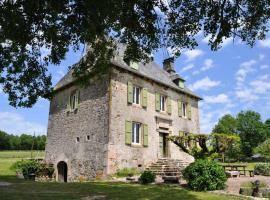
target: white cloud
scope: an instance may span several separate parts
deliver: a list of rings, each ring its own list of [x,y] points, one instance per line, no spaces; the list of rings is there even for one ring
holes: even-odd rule
[[[236,98],[237,97],[243,102],[248,102],[252,103],[260,98],[255,94],[254,94],[252,90],[247,88],[242,88],[241,90],[237,90],[235,94],[236,94]]]
[[[194,66],[194,64],[190,64],[192,63],[189,64],[186,66],[181,70],[182,72],[192,69]]]
[[[262,41],[259,41],[259,46],[262,47],[266,48],[270,48],[270,38],[268,38]]]
[[[233,38],[231,37],[229,38],[223,38],[223,40],[221,44],[221,45],[223,48],[229,45],[233,42]],[[211,38],[211,37],[209,34],[208,36],[202,39],[203,44],[204,43],[208,43]]]
[[[212,96],[204,96],[203,98],[205,103],[210,104],[219,104],[230,103],[230,101],[229,97],[225,94],[218,94],[220,95]]]
[[[190,89],[195,91],[196,90],[205,90],[205,91],[217,86],[220,85],[221,82],[219,81],[213,81],[208,78],[210,77],[206,77],[202,79],[195,82],[194,84],[190,85],[189,86]]]
[[[231,38],[228,38],[224,39],[222,44],[221,44],[223,48],[229,45],[233,42],[233,38],[229,37]]]
[[[262,65],[261,64],[260,69],[268,69],[269,67],[269,65]]]
[[[265,55],[261,54],[259,54],[259,59],[260,61],[264,59],[265,57]]]
[[[17,113],[11,112],[0,112],[0,129],[9,133],[17,134],[18,135],[24,133],[30,134],[34,134],[34,132],[37,134],[46,134],[47,130],[45,126],[41,124],[33,122],[28,121],[21,115]]]
[[[201,69],[201,71],[205,71],[209,69],[214,67],[214,63],[212,59],[207,59],[204,61],[204,65]]]
[[[183,54],[187,57],[186,62],[188,62],[192,61],[198,57],[203,55],[204,53],[205,52],[199,49],[195,49],[193,50],[188,50],[183,52]]]
[[[236,73],[236,79],[238,83],[246,81],[245,80],[247,75],[252,72],[256,70],[253,69],[253,66],[258,62],[255,60],[251,60],[244,62],[240,64],[240,68]]]
[[[194,72],[193,70],[192,75],[196,75],[200,73],[200,71],[198,70],[195,71]]]

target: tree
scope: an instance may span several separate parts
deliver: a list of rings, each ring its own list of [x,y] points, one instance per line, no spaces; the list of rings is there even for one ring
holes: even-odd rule
[[[230,148],[231,148],[234,143],[239,142],[240,138],[236,135],[222,134],[213,134],[209,135],[203,134],[190,134],[186,135],[172,136],[168,137],[168,140],[173,142],[176,145],[183,151],[193,156],[197,159],[206,158],[215,158],[215,156],[222,156],[224,161],[224,153]]]
[[[9,145],[9,136],[6,132],[0,131],[0,150],[8,150],[10,146]]]
[[[21,150],[31,150],[33,141],[33,138],[34,140],[33,136],[25,134],[23,134],[20,136],[21,142]]]
[[[239,135],[241,139],[241,147],[242,151],[245,155],[249,157],[252,156],[253,150],[256,147],[266,139],[268,134],[269,134],[269,131],[266,125],[261,121],[261,117],[259,113],[252,111],[242,111],[236,116],[237,122],[237,132]]]
[[[59,1],[43,0],[18,0],[14,1],[2,0],[0,4],[0,83],[3,87],[3,91],[8,94],[10,105],[17,107],[30,107],[37,101],[38,97],[51,98],[53,94],[50,75],[47,68],[49,64],[58,65],[63,60],[70,49],[77,51],[88,46],[85,56],[78,65],[71,67],[78,83],[87,85],[91,77],[105,73],[108,68],[109,61],[113,56],[115,48],[115,41],[125,43],[126,45],[124,60],[128,63],[130,61],[140,61],[147,62],[151,59],[149,55],[153,52],[164,47],[172,50],[174,56],[180,56],[181,49],[194,49],[197,45],[196,36],[201,30],[205,37],[210,36],[209,43],[212,50],[216,50],[220,48],[224,39],[232,37],[238,38],[252,47],[257,40],[265,39],[268,29],[267,25],[270,15],[270,2],[262,0],[231,1],[227,0],[210,1],[188,0],[172,0],[168,1],[154,0],[102,0],[98,1],[80,0],[65,0]],[[47,54],[42,53],[45,49]]]
[[[270,138],[266,140],[261,144],[257,147],[256,147],[254,151],[257,153],[261,154],[263,157],[269,161],[270,161]]]
[[[270,131],[270,119],[267,119],[265,122],[265,124],[268,128]]]
[[[226,115],[224,115],[220,120],[219,118],[218,124],[216,124],[212,131],[212,133],[219,133],[232,134],[236,134],[236,127],[237,123],[236,119],[232,116],[228,114]]]

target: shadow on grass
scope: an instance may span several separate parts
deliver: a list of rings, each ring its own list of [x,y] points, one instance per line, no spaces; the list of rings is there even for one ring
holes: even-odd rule
[[[213,200],[217,199],[222,200],[227,200],[232,199],[227,197],[219,197],[216,195],[210,193],[200,192],[193,192],[183,188],[179,186],[159,185],[150,185],[128,184],[122,183],[100,182],[72,183],[68,183],[44,182],[46,183],[27,181],[18,179],[14,176],[0,176],[0,182],[3,181],[13,183],[9,186],[0,186],[0,194],[1,200],[28,199],[34,200],[37,199],[66,199],[81,199],[84,197],[91,197],[99,195],[106,197],[104,199],[114,200],[118,200],[122,199],[126,200],[159,200],[163,199],[170,200],[180,199],[185,200]]]

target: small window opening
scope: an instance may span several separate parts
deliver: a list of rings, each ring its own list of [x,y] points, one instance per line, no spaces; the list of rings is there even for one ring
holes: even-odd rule
[[[90,135],[86,135],[88,136],[86,137],[88,142],[90,139]]]
[[[80,138],[78,137],[76,137],[76,142],[80,142]]]

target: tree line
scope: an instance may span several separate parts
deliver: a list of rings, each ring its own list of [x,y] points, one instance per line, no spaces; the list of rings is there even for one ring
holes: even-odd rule
[[[240,140],[237,142],[230,148],[225,152],[225,156],[229,159],[241,160],[245,160],[249,159],[256,154],[259,154],[268,160],[270,153],[270,118],[263,122],[260,114],[254,111],[249,110],[247,111],[242,111],[235,116],[230,115],[228,114],[219,119],[218,123],[215,126],[211,132],[217,134],[222,134],[235,135],[240,137]]]
[[[0,150],[31,150],[33,147],[33,150],[45,150],[46,138],[46,136],[44,135],[38,136],[34,136],[26,134],[23,134],[19,136],[15,135],[9,134],[3,131],[0,131]]]

